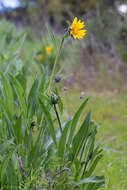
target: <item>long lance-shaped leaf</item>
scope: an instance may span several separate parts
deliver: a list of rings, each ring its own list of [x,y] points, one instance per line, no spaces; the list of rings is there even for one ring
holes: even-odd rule
[[[23,95],[24,95],[24,91],[22,87],[18,81],[16,80],[17,79],[12,76],[14,75],[9,74],[9,76],[14,87],[16,91],[16,93],[19,99],[22,110],[23,110],[24,116],[26,119],[27,111],[27,110],[25,102]]]
[[[92,190],[90,189],[95,190],[100,189],[100,187],[104,185],[104,182],[100,182],[102,183],[89,183],[87,186],[87,190]],[[85,184],[84,183],[84,185],[85,185]]]
[[[10,122],[12,121],[12,116],[7,104],[0,98],[0,103],[2,106],[6,115]]]
[[[19,37],[18,36],[19,40],[15,43],[14,43],[10,50],[12,54],[13,52],[14,54],[15,55],[19,55],[20,52],[26,37],[26,34],[23,33],[25,32],[21,33]]]
[[[96,167],[97,164],[102,157],[102,151],[104,151],[100,148],[99,144],[94,150],[92,154],[92,156],[90,162],[88,166],[87,171],[84,176],[87,177],[91,176],[91,175],[94,171]]]
[[[1,169],[1,176],[0,174],[1,180],[2,182],[3,180],[2,179],[4,178],[5,174],[8,164],[8,163],[12,156],[15,151],[14,147],[6,156],[1,165],[0,171]]]
[[[87,140],[86,139],[88,136],[88,131],[90,122],[91,112],[91,110],[87,115],[82,125],[81,126],[81,127],[78,132],[74,138],[72,142],[72,156],[71,154],[72,161],[76,158],[82,147],[81,144],[83,145],[85,143],[83,142]]]
[[[47,29],[52,42],[54,45],[56,49],[58,46],[57,42],[55,38],[55,36],[52,30],[48,24],[46,24],[46,27]]]
[[[38,78],[39,77],[35,78],[35,79],[29,92],[28,99],[28,106],[30,106],[30,104],[33,104],[35,99],[37,95],[38,81],[39,83]]]
[[[75,130],[80,117],[82,112],[83,112],[84,109],[88,100],[88,98],[85,100],[84,101],[81,105],[78,110],[75,114],[72,120],[72,123],[70,129],[69,139],[68,144],[71,144],[72,139],[74,135]]]
[[[20,115],[16,121],[16,123],[14,127],[14,131],[17,143],[18,144],[20,144],[21,143],[23,138],[22,137],[22,115]]]
[[[67,138],[67,134],[69,126],[71,121],[68,121],[65,126],[59,141],[58,155],[58,157],[64,158],[65,151]]]
[[[84,155],[85,153],[85,161],[86,163],[91,152],[93,152],[94,144],[96,132],[96,128],[94,128],[90,137],[89,137],[87,145],[84,151],[85,151]]]
[[[81,180],[80,181],[75,183],[74,186],[74,187],[80,185],[91,183],[103,183],[103,185],[105,181],[103,176],[92,176]]]
[[[12,87],[11,86],[6,76],[1,72],[0,71],[0,75],[1,75],[4,87],[4,95],[6,102],[7,105],[9,110],[10,110],[10,113],[13,114],[14,112],[13,97]]]
[[[40,104],[44,113],[46,121],[47,121],[47,124],[48,130],[52,138],[52,140],[53,140],[55,145],[57,146],[56,138],[55,131],[52,119],[51,120],[51,116],[47,108],[42,101],[43,100],[40,100]]]
[[[0,104],[2,107],[4,111],[5,116],[9,122],[10,124],[8,128],[8,129],[14,136],[13,125],[13,119],[12,114],[9,109],[7,104],[0,98]],[[4,126],[3,125],[3,127],[4,127]]]
[[[92,174],[96,167],[98,163],[102,157],[101,153],[100,155],[97,156],[93,162],[91,166],[87,172],[87,177],[88,177]]]
[[[39,82],[38,77],[36,78],[35,79],[29,92],[28,99],[28,111],[31,109],[29,108],[33,108],[33,105],[35,104],[37,95],[38,95],[38,84]],[[33,110],[35,109],[32,109],[32,111]]]

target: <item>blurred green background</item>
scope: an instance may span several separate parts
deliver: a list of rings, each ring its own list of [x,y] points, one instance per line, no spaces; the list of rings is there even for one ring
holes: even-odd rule
[[[74,17],[76,16],[85,22],[87,30],[87,34],[84,39],[81,41],[71,39],[65,42],[66,47],[64,50],[57,69],[62,68],[61,74],[64,79],[60,85],[60,89],[66,111],[65,117],[69,117],[79,105],[83,97],[87,95],[91,97],[89,105],[93,110],[93,117],[100,125],[97,143],[101,144],[104,148],[104,156],[98,169],[97,172],[106,176],[106,183],[105,190],[127,190],[127,173],[126,175],[127,167],[127,111],[126,109],[127,105],[127,23],[127,1],[125,0],[73,0],[38,0],[34,1],[2,0],[0,2],[0,70],[9,70],[19,78],[27,72],[28,84],[26,84],[22,80],[23,85],[31,85],[31,80],[39,70],[37,66],[33,64],[33,56],[38,54],[43,45],[51,45],[53,48],[53,44],[50,44],[45,25],[47,23],[51,26],[55,33],[59,36],[64,33],[67,28],[69,23],[71,23]],[[19,55],[19,61],[11,62],[11,55],[13,58],[11,51],[13,44],[17,43],[19,39],[24,40],[24,33],[26,39],[23,45],[19,46],[22,50]],[[55,54],[55,50],[53,50],[53,56],[51,56],[47,62],[53,63]],[[13,43],[8,45],[12,38],[16,40]],[[8,35],[8,39],[4,40],[4,35]],[[23,62],[24,58],[27,60],[24,67]],[[10,58],[7,62],[4,60],[8,60],[8,56]],[[26,64],[29,69],[26,69]],[[11,64],[11,70],[9,68]],[[3,64],[3,62],[8,64]]]

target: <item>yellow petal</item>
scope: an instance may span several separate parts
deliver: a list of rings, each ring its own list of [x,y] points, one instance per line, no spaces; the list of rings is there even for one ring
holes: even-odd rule
[[[79,38],[77,39],[82,39],[85,35],[86,34],[86,30],[83,29],[85,25],[84,22],[83,22],[80,20],[78,21],[77,17],[75,17],[73,22],[71,26],[70,27],[70,31],[71,29],[70,34],[75,38],[73,39]]]

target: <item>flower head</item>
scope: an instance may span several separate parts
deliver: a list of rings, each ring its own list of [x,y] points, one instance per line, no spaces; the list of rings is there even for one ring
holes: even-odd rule
[[[86,35],[86,31],[88,30],[83,29],[85,26],[84,22],[81,22],[81,20],[78,21],[77,17],[75,17],[73,22],[70,27],[70,33],[74,38],[74,39],[78,38],[79,39],[84,39],[82,38]]]
[[[38,60],[41,61],[43,60],[43,55],[41,54],[38,55]]]
[[[52,51],[52,48],[49,44],[48,47],[47,45],[45,49],[47,54],[50,55]]]

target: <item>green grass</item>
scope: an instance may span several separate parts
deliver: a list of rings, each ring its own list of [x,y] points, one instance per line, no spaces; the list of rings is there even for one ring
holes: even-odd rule
[[[127,188],[127,132],[127,96],[125,92],[120,93],[116,91],[112,92],[96,93],[86,93],[86,97],[87,96],[91,97],[87,106],[87,109],[92,109],[92,119],[96,121],[96,122],[100,124],[100,126],[98,134],[96,141],[97,143],[101,144],[104,149],[103,157],[97,168],[97,174],[100,175],[104,175],[106,179],[106,184],[103,190],[126,190]],[[78,90],[69,90],[61,94],[63,95],[64,105],[67,111],[66,116],[71,115],[73,114],[75,110],[79,105],[82,101],[81,99],[80,101],[80,91]]]

